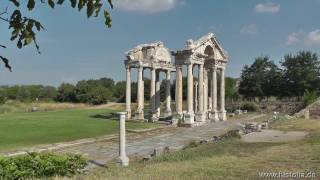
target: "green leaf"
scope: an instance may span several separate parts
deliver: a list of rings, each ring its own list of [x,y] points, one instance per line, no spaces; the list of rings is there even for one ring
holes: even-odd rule
[[[77,3],[77,0],[70,0],[71,4],[72,7],[75,8]]]
[[[34,9],[35,5],[35,0],[29,0],[27,6],[27,7],[29,10],[30,11]]]
[[[62,5],[63,4],[65,0],[58,0],[57,4]]]
[[[86,3],[87,0],[79,0],[78,5],[78,9],[79,11],[83,8]]]
[[[91,17],[94,11],[94,6],[93,1],[89,0],[87,3],[87,16],[88,18]]]
[[[15,6],[19,7],[20,3],[19,4],[19,0],[10,0]]]
[[[112,20],[110,15],[108,11],[104,11],[105,23],[105,25],[109,28],[111,28],[112,24]]]
[[[48,3],[51,8],[54,8],[55,4],[53,0],[48,0]]]

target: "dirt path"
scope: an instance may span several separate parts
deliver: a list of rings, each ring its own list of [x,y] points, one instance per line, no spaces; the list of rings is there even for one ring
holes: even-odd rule
[[[242,136],[242,140],[246,142],[287,142],[300,140],[304,138],[308,133],[307,132],[299,131],[293,131],[285,132],[277,130],[264,130],[261,132],[255,132]]]

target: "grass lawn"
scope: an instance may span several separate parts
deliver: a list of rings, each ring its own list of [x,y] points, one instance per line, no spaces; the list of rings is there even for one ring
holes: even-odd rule
[[[48,112],[20,113],[12,113],[0,115],[0,151],[10,150],[21,147],[31,146],[39,144],[44,144],[67,141],[73,140],[117,133],[118,129],[118,121],[108,119],[108,114],[116,111],[105,109],[70,109],[68,110],[63,110]],[[143,123],[133,123],[128,122],[126,127],[132,129],[153,127],[157,124]]]
[[[289,130],[304,130],[310,133],[308,137],[302,140],[288,143],[249,143],[243,142],[238,139],[230,139],[222,142],[209,144],[191,148],[168,154],[155,159],[149,162],[141,162],[141,158],[135,161],[132,159],[130,166],[126,168],[119,168],[111,163],[107,169],[100,169],[87,175],[79,175],[73,179],[153,179],[157,180],[170,179],[258,179],[259,172],[306,172],[311,171],[317,174],[317,179],[320,179],[320,120],[282,120],[272,125],[275,128]]]

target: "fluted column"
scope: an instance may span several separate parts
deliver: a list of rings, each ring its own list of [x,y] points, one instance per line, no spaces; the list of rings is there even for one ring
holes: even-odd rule
[[[212,70],[212,81],[213,85],[212,90],[212,109],[213,117],[212,115],[213,120],[218,121],[219,119],[218,120],[217,105],[217,69],[215,66]]]
[[[199,90],[198,95],[199,97],[198,98],[199,100],[198,101],[199,113],[203,113],[204,111],[204,107],[203,109],[204,105],[204,66],[202,63],[199,67],[199,73],[198,92]]]
[[[143,110],[144,106],[143,101],[144,96],[143,91],[143,67],[139,67],[138,70],[138,81],[137,96],[138,106],[136,114],[136,119],[144,119],[144,114]]]
[[[176,109],[177,113],[181,115],[183,111],[183,100],[182,83],[183,83],[182,80],[182,66],[180,65],[179,64],[176,68],[176,88],[175,97]]]
[[[160,117],[160,112],[161,114],[160,109],[160,104],[161,106],[160,99],[160,72],[158,69],[156,72],[156,99],[155,99],[156,101],[156,105],[157,117]]]
[[[184,123],[189,125],[193,127],[195,116],[193,108],[193,95],[194,97],[193,90],[193,64],[191,63],[189,64],[188,65],[187,83],[187,102],[188,106],[187,107],[187,112],[184,117]]]
[[[208,109],[208,73],[207,69],[204,69],[204,89],[203,104],[203,109],[204,113],[207,113]]]
[[[197,113],[198,111],[198,83],[196,80],[194,83],[194,112]]]
[[[193,64],[189,63],[191,64],[188,64],[188,68],[187,81],[188,84],[187,85],[188,89],[187,87],[187,105],[188,103],[187,109],[190,114],[190,112],[194,112],[193,109]]]
[[[166,72],[166,116],[171,116],[172,112],[171,114],[171,72],[172,71],[168,70]]]
[[[150,113],[151,121],[155,121],[156,103],[155,99],[156,91],[155,85],[156,81],[156,70],[157,69],[153,68],[150,70],[151,74],[151,79],[150,86],[151,84],[150,91],[150,108],[151,106]]]
[[[130,67],[126,67],[126,113],[127,111],[126,120],[131,119],[131,71]]]
[[[223,68],[221,68],[221,82],[220,86],[221,84],[220,91],[221,91],[220,94],[220,104],[221,118],[223,121],[227,120],[225,106],[225,69]]]

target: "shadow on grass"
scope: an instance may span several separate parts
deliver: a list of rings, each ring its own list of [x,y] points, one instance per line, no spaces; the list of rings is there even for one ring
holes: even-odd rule
[[[182,150],[177,152],[171,153],[155,158],[152,162],[175,162],[193,160],[198,160],[204,158],[217,156],[230,155],[240,157],[247,157],[257,153],[261,151],[274,146],[279,146],[284,144],[282,143],[249,143],[241,142],[239,139],[234,138],[225,140],[219,142],[200,145]]]
[[[96,114],[89,117],[99,119],[112,120],[118,120],[118,115],[115,113],[110,113],[108,114]]]

